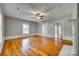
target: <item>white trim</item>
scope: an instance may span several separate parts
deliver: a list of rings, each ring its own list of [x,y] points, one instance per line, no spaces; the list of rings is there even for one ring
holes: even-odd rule
[[[23,35],[11,36],[6,36],[5,39],[6,40],[19,38],[29,36],[36,35],[49,37],[54,38],[54,36],[49,35],[45,35],[37,33],[38,34],[35,34]]]
[[[5,39],[6,40],[19,38],[29,36],[36,35],[49,37],[54,38],[56,38],[52,35],[46,35],[38,33],[36,34],[22,35],[12,36],[6,36]],[[72,37],[63,37],[64,40],[68,40],[73,41]]]
[[[69,40],[73,42],[73,37],[69,37],[65,36],[64,37],[63,36],[64,40]]]
[[[36,35],[43,36],[54,38],[54,36],[52,35],[46,35],[42,34],[38,34]]]
[[[5,40],[14,39],[23,37],[35,35],[37,34],[30,34],[28,35],[21,35],[11,36],[7,36],[6,35]]]

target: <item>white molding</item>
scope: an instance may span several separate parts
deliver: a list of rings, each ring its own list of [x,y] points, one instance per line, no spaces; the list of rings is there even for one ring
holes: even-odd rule
[[[69,37],[65,36],[64,37],[63,36],[64,40],[69,40],[73,42],[73,37]]]
[[[7,36],[6,35],[5,40],[14,39],[22,37],[30,36],[35,35],[44,36],[54,38],[54,36],[49,35],[45,35],[37,33],[35,34],[23,35],[11,36]]]
[[[29,34],[27,35],[21,35],[11,36],[7,36],[6,35],[5,40],[14,39],[23,37],[35,35],[37,34]]]
[[[54,38],[54,36],[53,35],[49,35],[41,34],[37,34],[37,35],[49,37]]]
[[[49,37],[54,38],[54,36],[52,35],[46,35],[38,33],[35,34],[23,35],[11,36],[6,36],[5,39],[6,40],[19,38],[29,36],[36,35]],[[63,39],[66,40],[68,40],[73,41],[72,37],[65,37],[64,35]]]

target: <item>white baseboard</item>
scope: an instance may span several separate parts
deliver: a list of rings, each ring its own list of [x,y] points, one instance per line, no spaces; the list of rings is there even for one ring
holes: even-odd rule
[[[44,36],[54,38],[54,36],[48,35],[39,34],[40,36]]]
[[[30,36],[35,35],[44,36],[54,38],[54,36],[47,35],[37,34],[30,34],[28,35],[24,35],[12,36],[7,36],[6,35],[5,40],[14,39],[22,37]]]
[[[21,35],[11,36],[7,36],[6,35],[5,40],[14,39],[24,37],[29,36],[36,35],[38,34],[30,34],[28,35]]]
[[[73,41],[73,38],[71,37],[64,36],[64,40],[68,40]]]
[[[54,38],[54,36],[50,35],[46,35],[37,33],[35,34],[24,35],[12,36],[7,36],[6,35],[5,40],[14,39],[22,37],[30,36],[35,35],[44,36]],[[68,40],[73,41],[72,37],[63,37],[64,40]]]

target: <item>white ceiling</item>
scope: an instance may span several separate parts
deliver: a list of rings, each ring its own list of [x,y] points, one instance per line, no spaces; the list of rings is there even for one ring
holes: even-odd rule
[[[31,3],[33,4],[29,3],[22,3],[24,4],[20,3],[4,3],[3,6],[3,11],[5,16],[13,17],[25,20],[34,21],[38,22],[39,21],[35,19],[33,14],[34,10],[35,12],[38,11],[45,13],[47,15],[45,19],[43,20],[49,19],[56,20],[54,19],[59,19],[63,17],[65,17],[69,16],[67,17],[72,16],[73,3]],[[19,6],[19,10],[17,9]]]

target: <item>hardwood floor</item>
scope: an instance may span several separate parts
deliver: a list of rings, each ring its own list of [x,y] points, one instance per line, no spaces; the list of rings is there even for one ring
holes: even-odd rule
[[[72,45],[71,43],[69,44],[68,44],[66,40],[66,43],[63,39],[62,42],[55,42],[53,38],[46,37],[36,36],[32,36],[30,37],[25,38],[21,38],[10,40],[5,40],[4,45],[2,51],[0,55],[3,56],[57,56],[59,53],[63,45]]]

